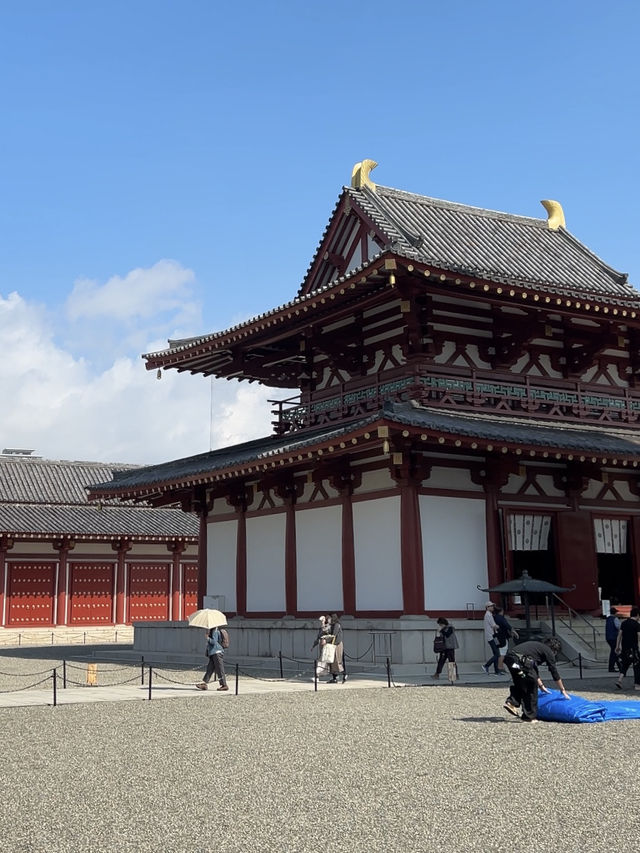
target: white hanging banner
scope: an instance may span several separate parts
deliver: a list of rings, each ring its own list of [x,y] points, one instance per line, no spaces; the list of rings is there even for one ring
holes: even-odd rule
[[[626,519],[604,518],[597,518],[593,520],[597,553],[616,554],[620,554],[627,553],[627,529],[628,523]]]
[[[509,515],[509,547],[511,551],[542,551],[547,550],[551,519],[551,515],[513,513]]]

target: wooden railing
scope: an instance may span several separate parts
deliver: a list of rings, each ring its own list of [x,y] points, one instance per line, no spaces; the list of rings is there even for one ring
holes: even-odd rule
[[[272,400],[275,432],[281,433],[332,423],[351,420],[380,408],[384,401],[415,399],[422,404],[460,411],[484,411],[526,418],[539,418],[577,423],[605,423],[623,427],[634,427],[640,419],[640,393],[634,389],[533,377],[475,371],[464,371],[423,365],[412,371],[404,366],[373,377],[361,377],[351,382],[332,386],[316,394],[309,404],[301,405],[299,396],[280,401]]]

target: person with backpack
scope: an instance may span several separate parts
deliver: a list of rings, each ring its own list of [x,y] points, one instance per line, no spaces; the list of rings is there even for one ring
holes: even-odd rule
[[[497,631],[495,637],[499,647],[498,671],[507,674],[504,664],[504,658],[508,650],[509,639],[513,638],[518,641],[520,635],[511,625],[504,614],[503,608],[499,606],[495,606],[493,610],[494,620],[497,626]]]
[[[196,684],[196,688],[202,690],[208,690],[208,685],[214,672],[220,684],[217,691],[228,691],[223,659],[224,651],[229,645],[229,640],[228,633],[224,627],[213,627],[207,633],[207,640],[206,655],[209,660],[202,682]]]
[[[617,608],[611,607],[605,622],[605,639],[610,648],[610,653],[609,657],[608,670],[611,673],[619,669],[619,657],[616,651],[619,629],[620,631],[621,621],[617,614],[618,614]]]

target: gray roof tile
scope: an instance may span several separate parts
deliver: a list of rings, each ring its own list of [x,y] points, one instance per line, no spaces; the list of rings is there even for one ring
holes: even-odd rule
[[[140,505],[127,505],[122,501],[102,501],[103,506],[88,503],[87,487],[96,482],[110,478],[114,474],[139,470],[137,466],[99,463],[46,460],[35,457],[0,456],[0,533],[12,536],[34,536],[68,535],[77,538],[103,538],[117,536],[128,536],[134,539],[151,539],[196,538],[198,534],[198,522],[195,516],[174,508],[156,508]]]

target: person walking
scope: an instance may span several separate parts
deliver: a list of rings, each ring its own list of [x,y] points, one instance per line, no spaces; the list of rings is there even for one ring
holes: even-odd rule
[[[557,637],[551,637],[543,642],[530,641],[517,645],[505,654],[505,664],[512,678],[510,693],[502,707],[509,713],[525,722],[537,722],[538,696],[539,689],[546,693],[550,692],[544,685],[539,673],[539,666],[544,663],[548,666],[551,675],[565,699],[570,699],[557,669],[556,656],[562,647]]]
[[[316,666],[316,676],[319,677],[328,671],[328,664],[321,659],[322,649],[328,641],[334,640],[330,635],[331,626],[330,617],[321,614],[318,618],[319,626],[317,635],[311,648],[311,653],[316,647],[318,648]]]
[[[436,636],[442,638],[443,650],[439,654],[436,670],[431,678],[438,679],[444,667],[445,662],[447,662],[449,672],[455,676],[455,651],[459,646],[454,628],[445,617],[441,617],[437,619],[438,628]],[[454,682],[457,678],[449,676],[449,680]]]
[[[610,652],[608,666],[608,671],[611,673],[619,669],[619,657],[616,651],[618,636],[621,625],[621,621],[618,615],[617,608],[611,607],[605,622],[605,638],[607,643],[610,647]]]
[[[196,684],[197,689],[204,690],[208,690],[208,685],[214,672],[220,684],[217,691],[228,691],[223,658],[224,653],[222,628],[214,627],[209,630],[207,634],[207,643],[206,654],[209,660],[202,682]]]
[[[634,680],[634,690],[640,690],[640,652],[638,642],[640,631],[640,609],[636,607],[631,607],[630,616],[621,623],[616,646],[616,652],[619,656],[619,664],[620,674],[618,679],[615,683],[618,689],[622,689],[622,682],[630,666],[633,666]]]
[[[498,676],[501,675],[498,668],[498,661],[500,656],[497,636],[498,627],[495,621],[493,614],[495,606],[494,602],[488,601],[485,606],[485,613],[483,618],[485,639],[491,648],[492,655],[486,663],[482,665],[482,669],[487,675],[491,666],[494,666],[494,675]]]
[[[499,648],[498,668],[499,672],[506,675],[507,672],[503,665],[505,656],[508,650],[508,643],[510,638],[519,639],[519,634],[510,624],[504,614],[503,608],[496,605],[493,611],[494,620],[497,626],[497,631],[495,635]]]
[[[334,661],[330,663],[329,670],[331,677],[328,682],[333,684],[338,683],[338,675],[342,673],[342,683],[345,683],[348,677],[344,667],[343,660],[344,649],[343,640],[343,631],[338,614],[334,613],[330,617],[331,621],[329,633],[334,636],[335,654]]]

